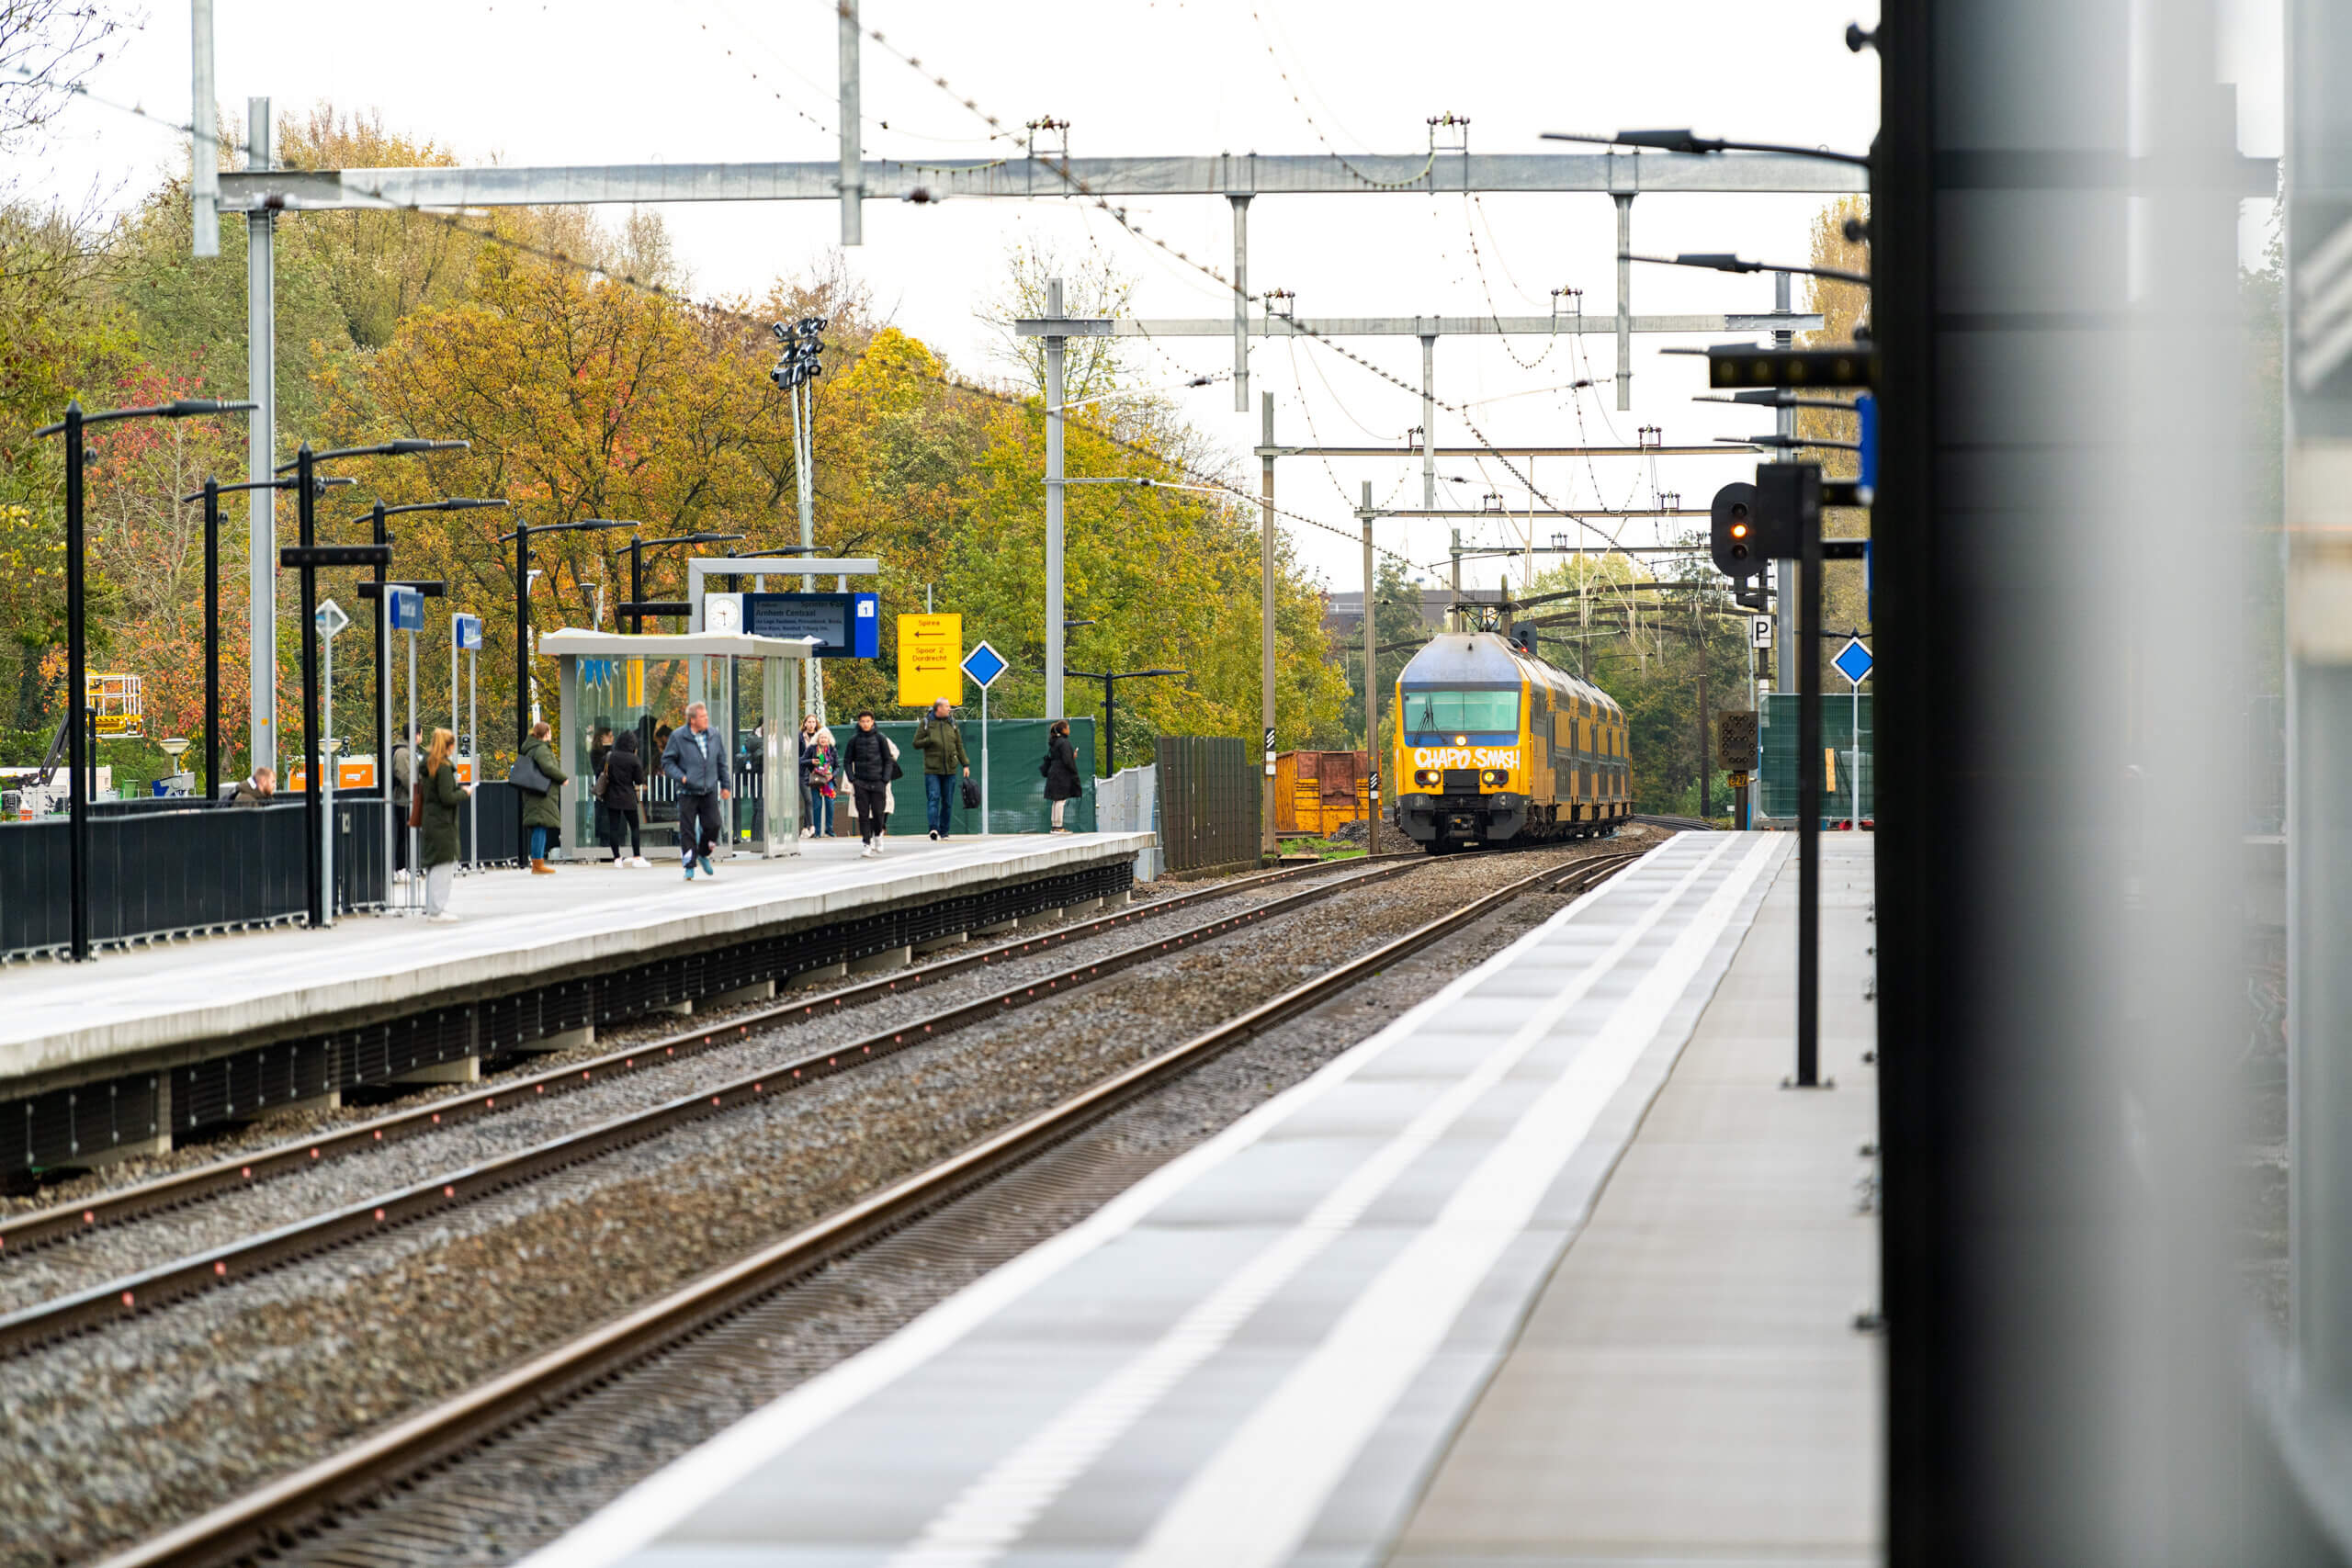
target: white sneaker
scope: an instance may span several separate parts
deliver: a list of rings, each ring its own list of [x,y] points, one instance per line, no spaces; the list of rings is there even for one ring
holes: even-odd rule
[[[448,924],[459,923],[460,918],[449,912],[444,912],[429,914],[424,918],[428,923]]]
[[[814,828],[805,827],[799,830],[798,837],[804,840],[814,838]]]
[[[393,874],[393,882],[397,885],[406,885],[411,879],[410,873],[404,869],[396,869]]]
[[[882,855],[886,847],[886,840],[878,835],[874,841],[874,853],[877,857]]]
[[[627,863],[632,868],[650,869],[650,862],[642,856],[631,858]]]
[[[862,848],[857,858],[874,858],[876,852],[875,846],[869,842]]]
[[[941,837],[940,833],[936,829],[929,830],[929,837],[931,840],[935,841],[939,840]]]

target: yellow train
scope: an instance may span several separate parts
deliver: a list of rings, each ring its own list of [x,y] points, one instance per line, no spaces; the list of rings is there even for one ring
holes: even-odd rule
[[[1397,825],[1433,854],[1471,846],[1612,834],[1631,812],[1626,728],[1622,709],[1606,694],[1536,657],[1503,634],[1481,632],[1444,632],[1421,649],[1401,671],[1396,686],[1396,749],[1394,762]]]

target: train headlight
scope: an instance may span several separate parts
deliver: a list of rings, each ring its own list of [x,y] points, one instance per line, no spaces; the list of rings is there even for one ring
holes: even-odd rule
[[[1436,787],[1441,782],[1441,774],[1437,770],[1423,769],[1415,771],[1414,781],[1419,786]]]
[[[1509,774],[1507,770],[1487,770],[1482,775],[1482,783],[1490,787],[1499,787],[1509,783]]]

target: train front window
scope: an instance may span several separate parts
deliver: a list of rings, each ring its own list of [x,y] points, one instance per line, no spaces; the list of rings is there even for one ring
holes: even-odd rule
[[[1521,693],[1516,689],[1490,690],[1408,690],[1404,694],[1405,726],[1413,732],[1490,732],[1517,731],[1519,723]]]

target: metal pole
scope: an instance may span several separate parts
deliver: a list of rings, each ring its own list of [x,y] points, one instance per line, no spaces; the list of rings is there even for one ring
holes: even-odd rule
[[[1113,756],[1111,737],[1114,729],[1114,694],[1115,676],[1106,672],[1104,678],[1103,713],[1104,716],[1104,776],[1110,776],[1116,772]]]
[[[1063,423],[1065,336],[1057,333],[1046,336],[1046,717],[1049,720],[1065,716],[1063,686],[1064,648],[1063,542],[1064,538]],[[1064,282],[1057,277],[1047,282],[1047,314],[1057,321],[1064,315]]]
[[[332,925],[334,911],[332,842],[334,778],[329,770],[334,767],[333,749],[322,739],[312,740],[306,725],[306,740],[312,764],[306,769],[307,785],[321,790],[323,806],[315,821],[315,845],[321,868],[322,886],[326,890],[325,908],[319,924]],[[332,638],[322,638],[321,682],[324,728],[332,728]]]
[[[1233,221],[1234,249],[1234,361],[1235,412],[1247,412],[1249,368],[1248,353],[1247,211],[1251,196],[1244,194],[1229,195]]]
[[[217,478],[208,478],[204,489],[205,549],[205,762],[206,795],[208,801],[219,798],[220,728],[219,653],[220,594],[219,570],[220,486]]]
[[[981,836],[989,836],[990,831],[989,815],[990,799],[989,792],[989,687],[984,684],[981,690],[982,723]]]
[[[72,958],[77,962],[90,959],[89,874],[89,781],[84,767],[95,763],[94,748],[86,744],[83,716],[86,704],[84,534],[84,471],[85,457],[83,412],[77,400],[70,402],[65,415],[66,601],[68,654],[66,715],[69,730],[69,849],[70,900],[69,936]]]
[[[1269,454],[1261,458],[1261,723],[1264,739],[1261,853],[1270,856],[1277,852],[1275,782],[1276,700],[1275,694],[1276,639],[1275,582],[1274,458],[1271,454],[1274,437],[1274,406],[1272,392],[1261,394],[1261,446]],[[1237,223],[1243,204],[1236,200]]]
[[[516,673],[515,715],[518,756],[528,737],[530,726],[529,671],[529,527],[518,521],[515,536],[516,554],[515,647]]]
[[[640,535],[633,533],[629,546],[630,564],[630,601],[633,604],[644,603],[642,570],[642,542]],[[635,634],[642,634],[642,612],[632,611],[630,615],[631,631]],[[455,675],[453,665],[453,694]]]
[[[1630,410],[1632,376],[1631,349],[1632,328],[1631,285],[1631,216],[1633,193],[1612,193],[1616,208],[1617,226],[1616,332],[1617,358],[1616,381],[1617,409],[1622,412]]]
[[[862,245],[862,165],[859,49],[860,34],[856,0],[838,0],[839,35],[840,190],[842,243],[845,247]]]
[[[400,830],[391,761],[393,746],[389,702],[391,674],[389,630],[390,601],[389,567],[378,570],[373,622],[376,683],[375,706],[378,781],[384,806],[379,834],[389,884],[394,859],[395,834]],[[384,502],[379,499],[372,511],[372,542],[381,546],[389,543]]]
[[[1380,795],[1381,763],[1379,727],[1379,684],[1376,663],[1374,525],[1372,483],[1364,480],[1362,491],[1363,566],[1363,643],[1365,745],[1369,775],[1367,803],[1367,855],[1380,853]]]
[[[309,924],[314,929],[325,925],[320,783],[317,642],[314,626],[316,569],[307,564],[300,568],[300,595],[299,632],[301,654],[305,827],[308,842],[307,886]],[[305,551],[314,545],[315,519],[314,461],[311,448],[307,441],[300,446],[297,458],[299,539]]]
[[[1800,696],[1797,807],[1800,819],[1800,863],[1797,997],[1796,1088],[1818,1086],[1819,966],[1819,851],[1822,767],[1819,638],[1821,627],[1821,545],[1818,505],[1800,506],[1801,547],[1804,552],[1799,590],[1803,644],[1797,661]]]
[[[254,490],[249,506],[249,624],[250,749],[253,768],[277,766],[275,491],[265,488]],[[260,486],[274,479],[276,398],[275,389],[274,214],[266,209],[249,212],[247,269],[248,398],[257,405],[248,418],[248,479]],[[247,170],[266,170],[272,166],[269,98],[249,97]]]
[[[1776,621],[1777,660],[1779,671],[1778,689],[1785,693],[1796,690],[1799,684],[1795,665],[1798,645],[1798,592],[1793,579],[1799,569],[1795,561],[1781,559],[1772,563],[1777,576]],[[1789,273],[1774,273],[1775,311],[1786,311],[1791,308],[1792,282]],[[1785,439],[1795,434],[1796,410],[1782,407],[1775,412],[1775,432]],[[1777,348],[1792,347],[1794,333],[1777,330],[1772,338]]]
[[[473,789],[469,795],[469,811],[471,832],[471,852],[469,867],[469,872],[478,868],[480,861],[479,790],[483,782],[483,756],[479,729],[478,708],[478,652],[469,650],[467,657],[468,670],[468,729],[473,743]]]
[[[1850,751],[1849,769],[1851,801],[1850,818],[1852,829],[1860,832],[1861,821],[1860,807],[1860,773],[1861,752],[1859,726],[1859,680],[1852,682],[1851,712],[1849,721]]]
[[[422,757],[416,742],[417,633],[412,628],[407,634],[408,654],[408,676],[404,736],[411,749],[412,792],[422,776]],[[410,874],[409,897],[405,901],[412,908],[421,904],[423,877],[420,863],[420,829],[409,822],[409,801],[399,802],[401,828],[406,836]]]
[[[1436,511],[1435,489],[1433,359],[1436,338],[1433,334],[1423,334],[1420,338],[1422,352],[1422,433],[1423,510]]]
[[[212,0],[191,0],[191,95],[192,166],[191,171],[192,255],[210,259],[219,255],[219,178],[213,14]]]

